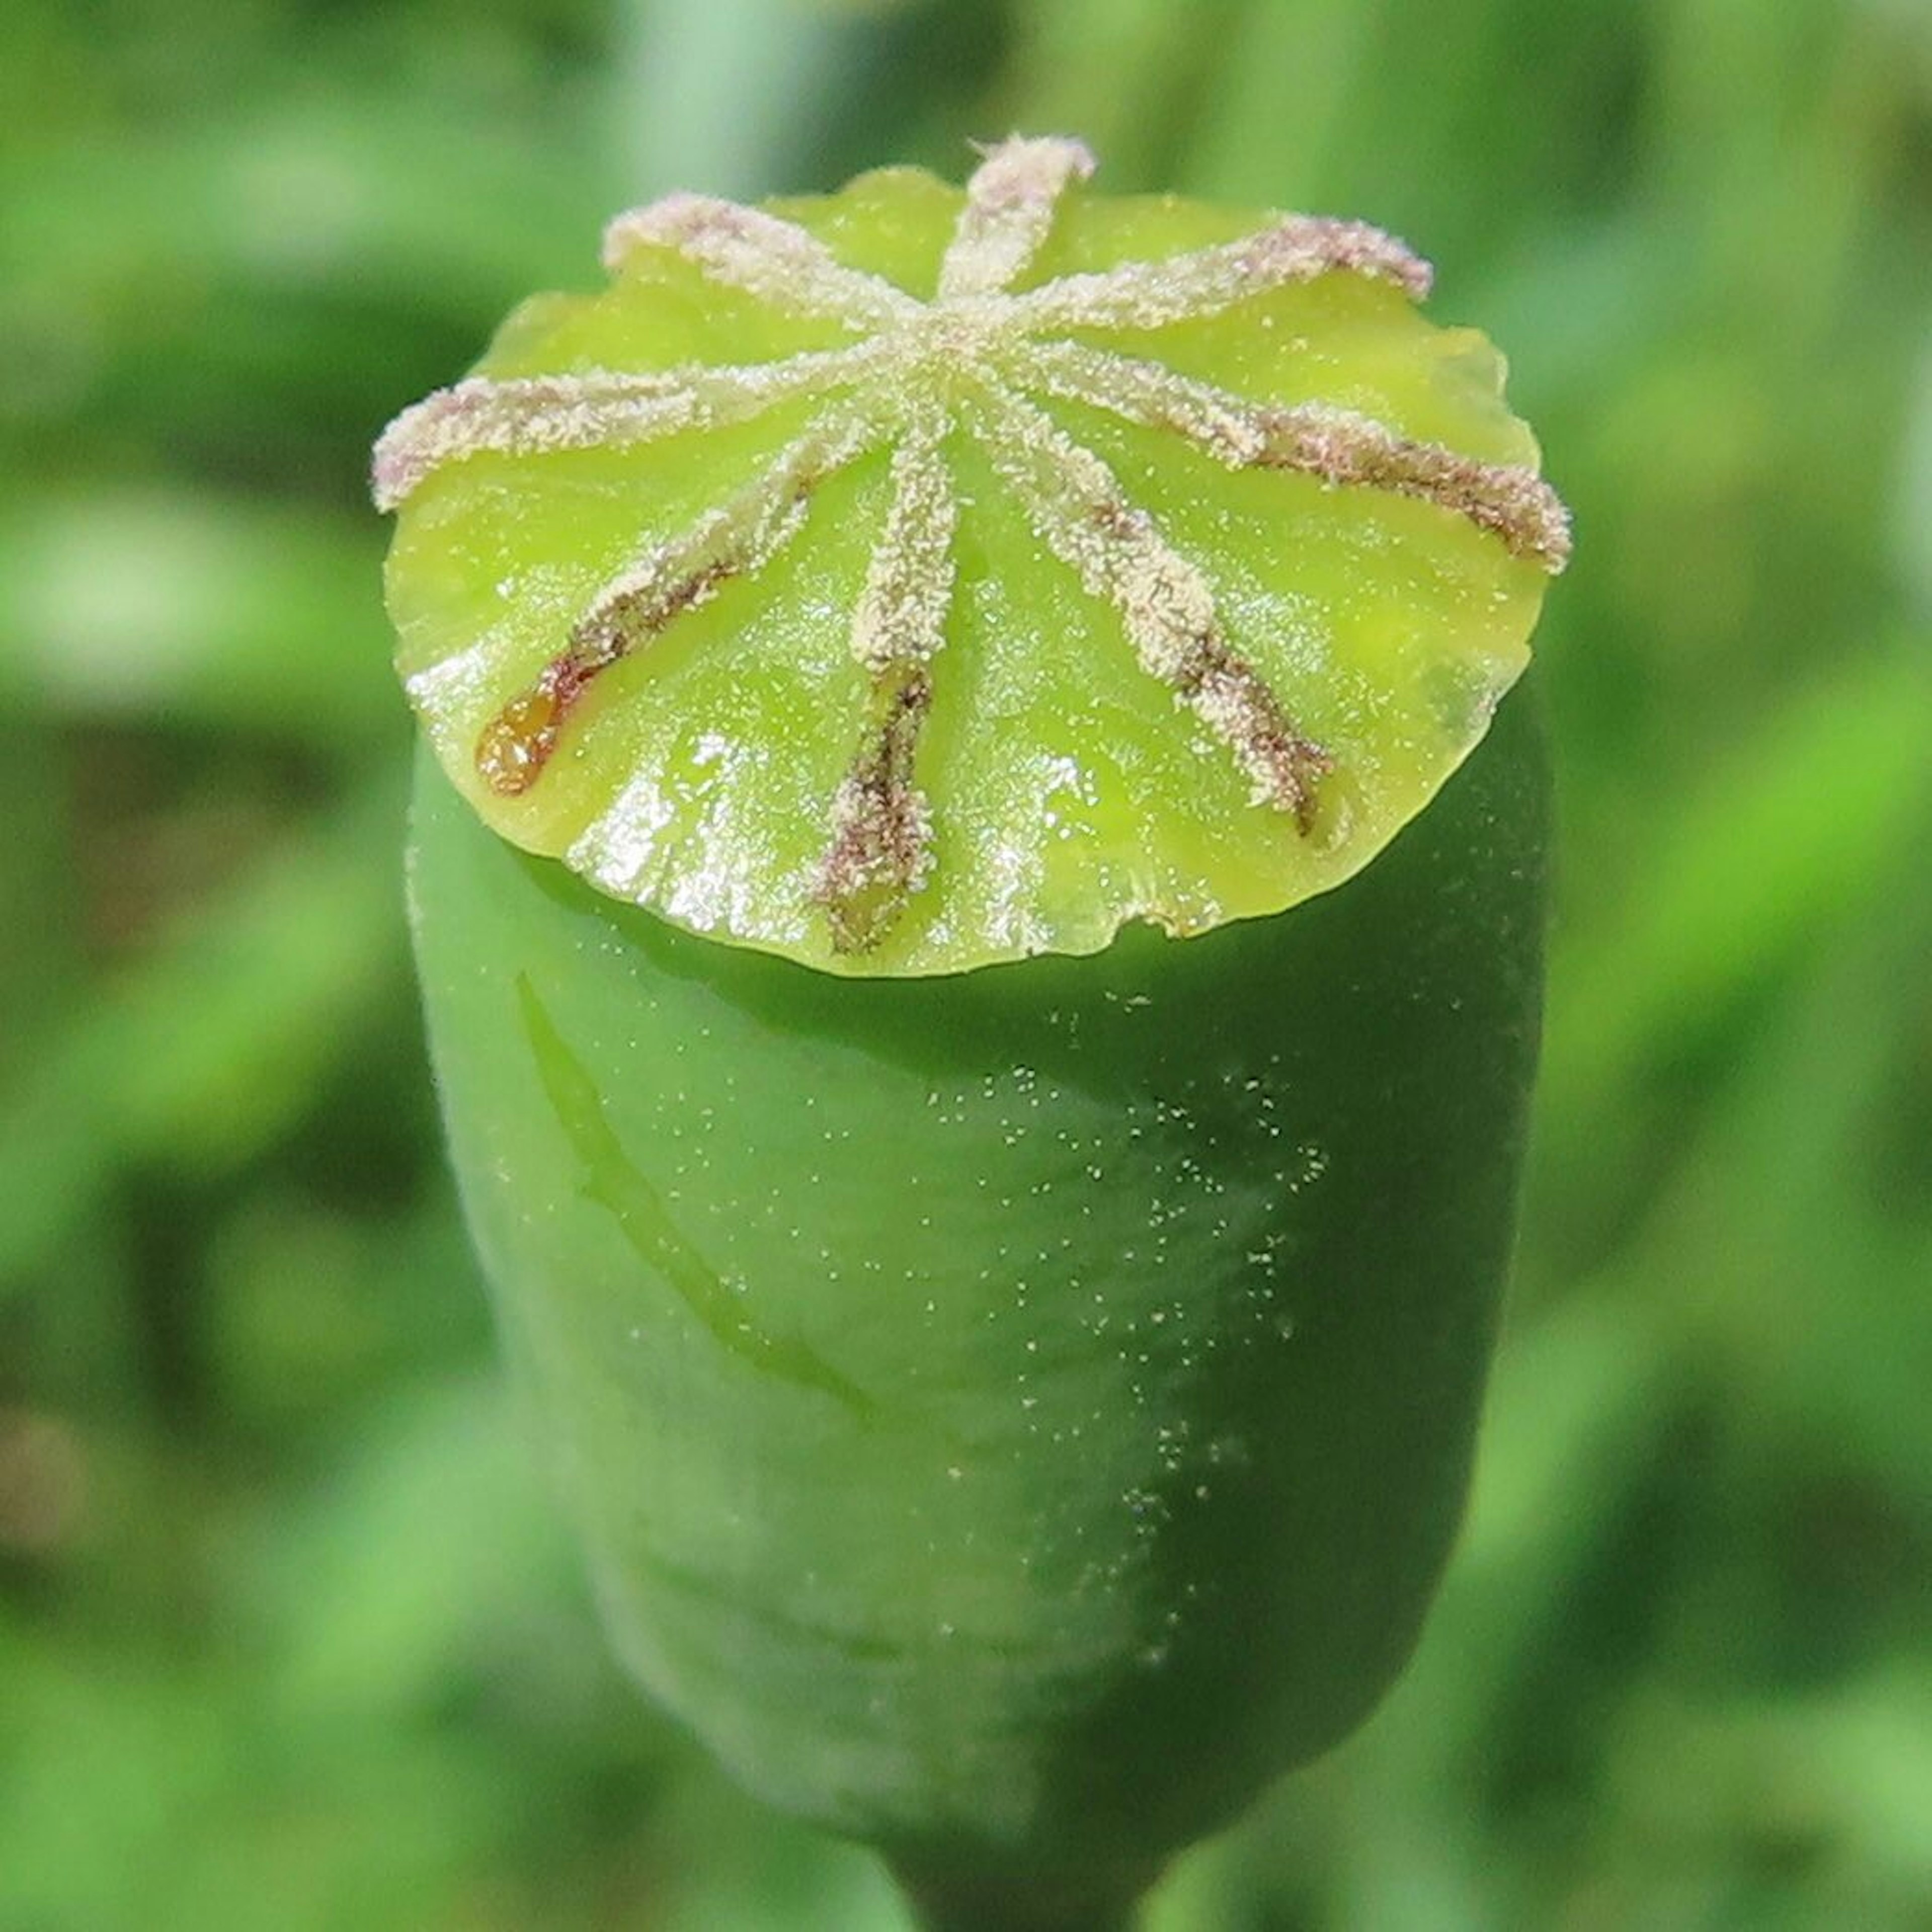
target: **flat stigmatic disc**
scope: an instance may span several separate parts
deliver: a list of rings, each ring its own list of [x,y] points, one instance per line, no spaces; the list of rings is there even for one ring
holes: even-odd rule
[[[1283,908],[1347,878],[1382,848],[1467,754],[1523,664],[1545,578],[1568,554],[1564,513],[1534,472],[1534,442],[1500,401],[1502,362],[1480,336],[1420,319],[1430,269],[1396,240],[1359,223],[1090,194],[1091,157],[1075,142],[1013,140],[991,151],[963,192],[910,170],[864,176],[837,196],[752,208],[683,194],[619,217],[607,232],[603,293],[536,298],[510,319],[476,375],[404,412],[376,451],[377,501],[400,512],[388,584],[406,685],[446,771],[496,832],[687,928],[844,973],[930,974],[1047,951],[1090,952],[1132,920],[1182,934]]]

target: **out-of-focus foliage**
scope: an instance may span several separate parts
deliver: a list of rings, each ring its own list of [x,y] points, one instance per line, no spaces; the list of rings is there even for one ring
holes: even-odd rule
[[[407,731],[376,594],[384,534],[362,494],[367,446],[389,412],[463,368],[521,293],[590,280],[602,217],[672,184],[746,194],[821,184],[888,158],[962,170],[968,136],[1080,130],[1104,155],[1108,182],[1364,214],[1438,259],[1437,316],[1481,322],[1514,353],[1514,401],[1540,428],[1580,534],[1540,640],[1562,764],[1567,835],[1545,1092],[1520,1270],[1469,1530],[1415,1666],[1366,1732],[1174,1873],[1152,1928],[1907,1928],[1932,1922],[1932,12],[1919,0],[1036,0],[1036,4],[569,0],[22,0],[0,15],[0,1928],[24,1932],[158,1928],[897,1928],[904,1922],[870,1861],[773,1821],[728,1790],[617,1677],[504,1390],[441,1162],[406,960],[397,866]]]

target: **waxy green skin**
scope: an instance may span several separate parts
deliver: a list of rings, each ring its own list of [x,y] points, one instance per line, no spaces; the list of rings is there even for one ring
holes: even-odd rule
[[[1282,914],[1177,941],[1136,926],[1105,950],[926,979],[844,979],[681,932],[494,836],[426,757],[419,766],[410,878],[416,938],[442,1100],[471,1226],[587,1546],[609,1626],[631,1667],[746,1785],[785,1809],[874,1844],[965,1922],[1014,1923],[1015,1898],[1084,1924],[1132,1896],[1166,1857],[1361,1720],[1406,1659],[1457,1522],[1507,1256],[1537,1036],[1547,819],[1545,764],[1530,694],[1518,692],[1435,802],[1346,886]]]

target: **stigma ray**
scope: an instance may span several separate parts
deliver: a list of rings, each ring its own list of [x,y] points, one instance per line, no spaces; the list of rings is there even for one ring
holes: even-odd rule
[[[914,756],[933,694],[928,664],[943,645],[955,574],[951,551],[958,508],[942,446],[947,425],[942,417],[915,416],[895,450],[891,467],[892,498],[854,617],[850,648],[870,679],[869,713],[856,755],[832,800],[831,837],[821,860],[814,896],[826,912],[836,950],[853,953],[868,950],[882,939],[931,870],[932,818],[928,800],[914,783]]]
[[[1568,514],[1555,491],[1528,466],[1482,464],[1440,445],[1406,438],[1367,415],[1324,405],[1282,406],[1258,404],[1149,362],[1074,343],[1029,344],[1015,354],[1010,366],[1044,392],[1112,413],[1138,426],[1174,431],[1229,468],[1263,467],[1310,475],[1330,487],[1362,488],[1431,501],[1500,538],[1511,554],[1536,561],[1553,574],[1564,569],[1571,548]]]
[[[620,214],[608,224],[603,241],[603,264],[613,272],[622,268],[638,249],[653,245],[670,248],[698,266],[709,278],[741,290],[784,312],[826,317],[855,331],[901,325],[920,313],[923,304],[884,279],[839,262],[823,242],[796,224],[764,212],[709,196],[680,194]]]
[[[394,510],[440,466],[484,452],[526,456],[598,447],[620,447],[746,422],[778,403],[856,383],[877,370],[883,358],[879,342],[873,339],[838,350],[802,354],[769,364],[686,364],[659,373],[627,374],[599,370],[554,376],[502,380],[472,377],[437,392],[398,415],[375,446],[372,492],[379,509]]]
[[[1090,178],[1097,164],[1090,149],[1078,141],[1058,138],[1028,139],[1015,136],[990,148],[967,184],[965,202],[940,266],[937,293],[942,302],[1006,290],[1029,265],[1049,232],[1060,201],[1070,183]]]
[[[896,667],[874,681],[871,716],[855,762],[832,799],[831,839],[820,867],[814,897],[826,912],[834,950],[850,955],[871,950],[885,937],[931,870],[932,821],[928,801],[913,781],[914,752],[933,696],[931,676],[922,667]]]
[[[1177,692],[1227,746],[1253,782],[1257,800],[1292,814],[1304,833],[1313,826],[1316,782],[1332,760],[1297,727],[1264,678],[1227,643],[1206,580],[1163,537],[1151,516],[1129,502],[1113,472],[1099,456],[1073,440],[1034,405],[1000,386],[988,384],[968,417],[995,470],[1024,506],[1040,540],[1075,572],[1085,591],[1114,607],[1144,669]]]
[[[1126,263],[1114,268],[1066,276],[1009,298],[1014,322],[1027,332],[1076,328],[1152,329],[1211,316],[1262,292],[1341,270],[1389,282],[1415,301],[1426,297],[1433,275],[1430,266],[1395,238],[1365,223],[1287,214],[1252,236],[1163,259]]]
[[[878,440],[880,431],[871,418],[850,412],[827,416],[794,442],[747,485],[679,534],[652,547],[604,584],[572,632],[568,645],[483,727],[474,755],[478,773],[492,790],[506,797],[521,795],[537,782],[554,755],[564,723],[598,674],[660,634],[676,617],[710,601],[728,580],[755,574],[795,537],[804,522],[811,494],[827,477],[848,465]]]

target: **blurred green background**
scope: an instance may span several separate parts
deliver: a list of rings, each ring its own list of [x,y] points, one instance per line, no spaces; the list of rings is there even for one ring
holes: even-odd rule
[[[1566,820],[1547,1065],[1521,1262],[1468,1529],[1415,1666],[1367,1730],[1177,1868],[1151,1909],[1152,1930],[1922,1927],[1932,1922],[1932,7],[1924,0],[17,0],[0,21],[0,1929],[898,1928],[904,1921],[875,1867],[734,1796],[608,1662],[504,1384],[442,1168],[405,950],[398,863],[409,725],[388,671],[365,452],[391,412],[466,367],[502,311],[532,286],[588,284],[603,217],[674,184],[740,194],[822,186],[888,159],[964,172],[968,136],[1078,130],[1104,157],[1104,182],[1367,216],[1436,256],[1436,313],[1493,332],[1580,532],[1540,638]]]

